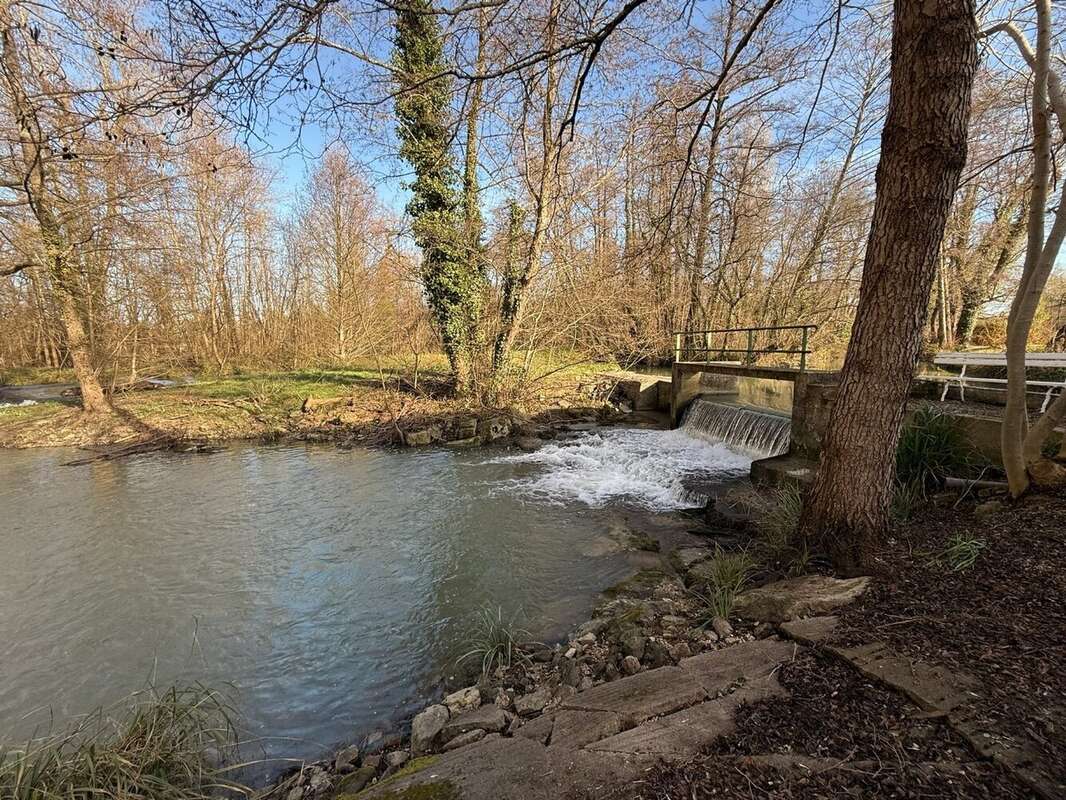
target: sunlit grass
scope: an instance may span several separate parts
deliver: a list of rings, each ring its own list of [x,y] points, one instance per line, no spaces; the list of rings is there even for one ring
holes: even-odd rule
[[[120,703],[80,718],[67,728],[36,737],[17,747],[0,743],[0,796],[6,800],[88,800],[95,797],[110,800],[204,800],[224,790],[246,793],[244,788],[227,779],[223,763],[234,759],[237,741],[233,710],[225,698],[213,691],[198,686],[158,691],[152,688],[132,695]]]

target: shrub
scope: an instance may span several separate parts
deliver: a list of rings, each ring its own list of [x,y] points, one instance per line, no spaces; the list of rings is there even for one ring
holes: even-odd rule
[[[245,793],[245,788],[223,778],[222,760],[236,752],[237,739],[231,706],[216,693],[200,687],[172,688],[158,694],[154,688],[139,692],[117,705],[83,717],[66,730],[30,740],[22,750],[0,745],[0,796],[6,800],[87,800],[98,797],[110,800],[205,800],[223,790]]]
[[[974,449],[955,419],[929,404],[918,409],[904,427],[897,450],[896,465],[897,479],[901,485],[918,484],[927,489],[938,485],[949,473],[967,473],[975,463]]]

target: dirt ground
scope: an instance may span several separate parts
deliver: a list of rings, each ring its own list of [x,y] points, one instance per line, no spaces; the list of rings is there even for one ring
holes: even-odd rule
[[[885,641],[899,654],[976,678],[979,719],[1003,741],[1028,748],[1035,755],[1037,770],[1058,783],[1066,781],[1066,627],[1063,610],[1066,590],[1066,497],[1033,496],[1015,505],[987,501],[975,512],[975,502],[934,506],[896,530],[877,558],[875,586],[855,605],[844,611],[833,644]],[[735,731],[694,762],[660,766],[646,779],[612,796],[619,800],[701,800],[705,798],[946,798],[1020,798],[1036,796],[1021,781],[981,756],[940,717],[929,716],[899,694],[874,683],[831,655],[813,654],[784,667],[778,675],[791,696],[742,707]],[[971,566],[959,566],[946,551],[963,541],[976,556]]]

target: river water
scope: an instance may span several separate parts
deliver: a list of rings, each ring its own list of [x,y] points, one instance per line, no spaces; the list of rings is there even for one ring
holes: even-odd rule
[[[326,749],[390,727],[425,703],[452,667],[473,614],[485,606],[524,614],[535,637],[549,641],[589,615],[601,591],[634,569],[622,546],[627,526],[687,524],[670,513],[694,504],[684,485],[689,477],[729,479],[747,470],[748,458],[684,432],[615,430],[585,432],[527,455],[509,451],[367,451],[318,446],[233,446],[212,454],[156,454],[65,468],[73,450],[0,451],[0,739],[17,742],[146,685],[198,681],[210,686],[231,685],[254,756],[317,757]]]

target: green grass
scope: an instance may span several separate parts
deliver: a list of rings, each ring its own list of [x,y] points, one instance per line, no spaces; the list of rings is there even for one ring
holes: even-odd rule
[[[946,547],[938,556],[936,562],[945,563],[954,571],[959,572],[970,569],[987,546],[986,541],[980,538],[960,533],[956,533],[951,536]]]
[[[17,385],[63,383],[72,383],[76,382],[73,370],[68,368],[15,367],[0,368],[0,384]]]
[[[955,418],[931,405],[926,405],[919,408],[905,424],[897,450],[896,466],[897,480],[903,485],[918,483],[926,488],[938,486],[947,475],[966,476],[976,464],[976,454],[964,431]]]
[[[732,611],[736,597],[748,583],[756,569],[757,563],[750,553],[745,550],[727,552],[716,546],[716,555],[702,567],[706,576],[706,580],[701,587],[694,587],[690,592],[702,604],[701,622],[708,623],[716,617],[728,619]]]
[[[235,755],[237,740],[231,707],[219,694],[201,687],[139,691],[115,707],[100,710],[75,722],[70,728],[31,740],[20,748],[0,745],[0,796],[6,800],[145,800],[200,800],[217,795],[223,789],[245,792],[244,788],[225,778],[221,762]]]
[[[69,406],[59,402],[39,402],[33,405],[16,405],[0,407],[0,422],[20,422],[43,418],[51,415]]]
[[[465,641],[470,649],[456,660],[460,664],[473,660],[479,661],[482,678],[489,678],[498,666],[509,670],[515,663],[529,663],[529,658],[521,648],[521,643],[530,641],[531,634],[518,623],[524,614],[519,610],[508,616],[504,614],[502,607],[484,607],[476,613],[471,624]]]

